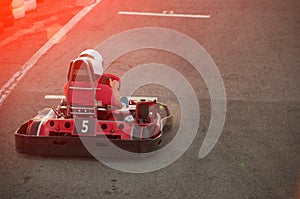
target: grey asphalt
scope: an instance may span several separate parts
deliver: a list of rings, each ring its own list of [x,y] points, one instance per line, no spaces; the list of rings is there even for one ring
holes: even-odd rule
[[[300,6],[297,0],[281,1],[277,0],[255,1],[234,0],[230,1],[204,1],[200,0],[170,1],[129,1],[103,0],[60,42],[47,52],[21,81],[0,108],[0,160],[0,198],[299,198],[300,169],[300,94],[299,90],[300,80],[300,33]],[[119,75],[124,74],[135,66],[152,62],[161,63],[176,69],[190,82],[198,98],[201,115],[197,134],[190,148],[176,161],[163,169],[148,173],[134,174],[115,170],[93,159],[83,158],[47,157],[26,155],[15,152],[14,143],[14,132],[20,124],[33,116],[42,108],[56,105],[58,101],[47,101],[42,98],[47,94],[61,94],[66,77],[68,63],[84,48],[94,47],[111,36],[126,30],[144,27],[162,27],[178,31],[194,39],[206,49],[218,67],[226,88],[227,100],[226,120],[221,136],[212,151],[203,159],[198,158],[199,150],[208,129],[211,113],[210,97],[204,80],[186,60],[172,53],[156,49],[145,49],[131,52],[114,61],[106,71]],[[136,11],[161,12],[165,10],[172,10],[176,13],[203,14],[212,15],[209,19],[169,18],[117,15],[118,11]],[[169,103],[178,125],[180,115],[177,100],[171,92],[155,85],[148,85],[139,89],[136,93],[157,95],[164,102]],[[14,56],[5,53],[3,49],[15,49],[21,57],[29,56],[25,49],[39,48],[34,43],[35,34],[20,37],[18,42],[33,41],[24,45],[22,49],[16,49],[16,42],[0,47],[2,56],[7,58],[6,62],[13,63]],[[170,38],[169,42],[175,42]]]

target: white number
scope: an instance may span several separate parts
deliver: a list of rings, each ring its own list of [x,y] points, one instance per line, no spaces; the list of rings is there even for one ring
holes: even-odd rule
[[[82,123],[82,128],[81,132],[83,133],[87,133],[88,131],[88,126],[89,120],[83,120]]]

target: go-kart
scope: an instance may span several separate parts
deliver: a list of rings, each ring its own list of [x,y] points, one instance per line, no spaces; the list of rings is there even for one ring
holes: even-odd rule
[[[145,153],[154,151],[162,147],[162,142],[165,137],[166,131],[171,127],[172,117],[166,105],[158,102],[156,97],[139,97],[135,96],[125,97],[121,97],[123,108],[118,108],[112,105],[104,103],[105,99],[101,100],[101,92],[109,87],[109,79],[120,81],[119,77],[109,74],[103,74],[99,81],[95,82],[89,63],[79,60],[70,63],[65,95],[60,96],[52,95],[45,96],[46,99],[60,98],[61,100],[56,107],[43,109],[33,118],[27,121],[18,128],[15,133],[16,152],[43,155],[66,156],[92,156],[91,151],[87,149],[87,145],[97,151],[105,150],[109,142],[120,149],[135,153]]]

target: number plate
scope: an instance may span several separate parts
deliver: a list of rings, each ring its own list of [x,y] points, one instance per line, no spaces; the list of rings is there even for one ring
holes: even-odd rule
[[[95,131],[95,121],[94,119],[82,118],[75,118],[75,123],[74,134],[89,135],[94,135]]]

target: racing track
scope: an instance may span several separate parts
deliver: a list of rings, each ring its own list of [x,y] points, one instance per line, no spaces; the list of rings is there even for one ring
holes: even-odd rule
[[[85,17],[56,45],[48,51],[19,83],[0,108],[0,125],[1,129],[0,144],[0,190],[1,198],[177,198],[296,198],[296,191],[299,186],[300,150],[299,123],[300,117],[299,40],[299,19],[300,7],[296,0],[283,1],[275,0],[261,1],[225,0],[207,1],[200,0],[148,1],[129,1],[103,0]],[[141,64],[157,62],[174,68],[186,77],[194,89],[199,100],[201,115],[198,132],[193,144],[183,156],[171,165],[155,172],[140,174],[133,174],[117,171],[106,166],[93,159],[80,158],[47,157],[33,156],[16,153],[14,147],[14,132],[21,123],[33,116],[42,108],[56,105],[58,101],[47,101],[42,98],[47,94],[61,94],[66,75],[68,62],[85,48],[93,47],[114,34],[131,29],[154,26],[172,29],[187,35],[201,44],[211,55],[219,69],[225,84],[227,97],[227,109],[226,122],[220,138],[213,150],[203,159],[198,159],[198,153],[208,127],[211,113],[209,93],[204,81],[187,61],[169,52],[159,50],[147,49],[131,52],[119,58],[108,68],[108,72],[120,75]],[[1,46],[1,84],[8,80],[13,73],[33,55],[47,39],[43,31],[19,37],[14,41]],[[30,14],[27,16],[39,16],[38,20],[50,19],[44,23],[43,30],[53,30],[48,27],[60,27],[79,11],[79,7],[56,7],[69,12],[62,11],[53,22],[50,17],[54,8],[45,0],[40,9],[45,11]],[[132,11],[161,13],[165,10],[178,13],[210,15],[210,19],[202,19],[119,15],[118,11]],[[154,85],[139,88],[138,94],[148,93],[157,95],[171,106],[171,110],[175,113],[177,123],[179,116],[178,103],[172,93]],[[7,31],[1,38],[6,39],[16,31],[24,29],[20,22],[16,22],[14,28]],[[171,37],[169,42],[174,42]]]

